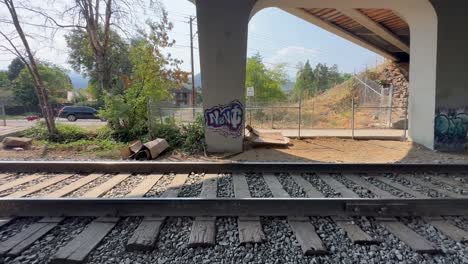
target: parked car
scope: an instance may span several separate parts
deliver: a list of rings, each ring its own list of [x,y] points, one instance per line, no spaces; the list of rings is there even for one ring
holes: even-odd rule
[[[85,106],[66,106],[59,110],[58,117],[68,119],[68,121],[73,122],[77,120],[78,119],[100,119],[97,115],[97,110],[91,107]]]

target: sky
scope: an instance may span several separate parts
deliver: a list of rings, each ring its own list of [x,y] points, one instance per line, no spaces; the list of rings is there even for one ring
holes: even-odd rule
[[[264,59],[264,63],[270,68],[279,63],[287,63],[286,71],[292,81],[296,74],[298,64],[309,60],[312,66],[318,63],[337,64],[341,71],[350,73],[357,72],[383,62],[383,58],[376,54],[322,29],[312,24],[276,8],[268,8],[257,13],[250,21],[248,39],[248,57],[260,52]],[[187,0],[161,0],[169,14],[169,20],[173,22],[174,28],[169,35],[176,41],[176,45],[168,50],[173,56],[183,60],[182,70],[190,71],[190,48],[189,17],[196,15],[195,6]],[[61,65],[65,68],[71,69],[67,62],[67,47],[63,36],[67,30],[61,30],[55,34],[54,38],[49,41],[41,41],[36,50],[36,56],[41,59]],[[194,28],[194,55],[195,73],[199,73],[198,39],[196,32],[197,25],[195,19]],[[0,69],[6,69],[13,56],[3,51],[0,54]],[[0,12],[0,16],[6,15],[4,12]]]

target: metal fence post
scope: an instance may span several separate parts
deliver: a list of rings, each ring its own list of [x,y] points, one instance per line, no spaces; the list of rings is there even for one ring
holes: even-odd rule
[[[403,141],[406,141],[407,137],[407,133],[408,119],[408,102],[405,107],[404,122],[403,139],[402,137]]]
[[[354,135],[355,119],[354,121],[355,117],[355,112],[354,97],[352,97],[352,110],[351,121],[352,137],[353,141],[354,139]]]
[[[299,106],[298,111],[299,109],[298,118],[298,139],[301,139],[301,125],[302,119],[301,121],[302,117],[302,108],[301,106],[302,100],[299,101]]]
[[[271,108],[271,129],[274,129],[273,124],[273,118],[274,120],[273,113],[274,115],[273,110],[273,105]]]
[[[391,128],[392,122],[392,117],[393,99],[393,84],[392,84],[389,89],[389,93],[388,98],[389,102],[388,105],[389,105],[387,121],[387,128]]]
[[[1,106],[2,110],[3,124],[3,126],[6,126],[6,119],[5,106],[3,103]]]

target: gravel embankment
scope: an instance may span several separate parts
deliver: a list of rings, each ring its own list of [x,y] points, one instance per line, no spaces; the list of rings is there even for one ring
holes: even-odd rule
[[[234,189],[232,178],[233,176],[230,174],[225,174],[220,174],[218,178],[217,185],[217,197],[224,198],[235,198]]]
[[[40,191],[30,194],[24,197],[47,197],[47,193],[48,194],[55,191],[60,189],[78,180],[83,177],[84,177],[84,175],[76,174],[64,180],[52,185],[42,189]]]
[[[291,197],[306,197],[306,194],[302,188],[291,178],[289,174],[284,174],[284,173],[276,177],[280,182],[285,190],[286,190]]]
[[[110,190],[110,191],[106,193],[102,196],[103,198],[122,197],[129,193],[142,181],[143,181],[146,176],[144,175],[130,175],[130,176]]]
[[[83,195],[90,190],[102,184],[111,178],[115,176],[116,175],[110,174],[105,174],[103,175],[98,177],[98,178],[91,182],[81,187],[75,191],[67,195],[66,197],[71,197],[69,198],[75,197],[79,197]]]
[[[341,197],[341,194],[333,189],[322,180],[317,175],[313,174],[305,174],[303,177],[308,181],[319,191],[326,197],[329,198]]]
[[[414,196],[412,195],[395,188],[385,183],[380,181],[373,177],[362,176],[363,178],[372,184],[381,189],[388,192],[397,197],[402,198],[414,198]]]
[[[269,197],[273,197],[273,195],[267,185],[262,176],[263,175],[255,174],[247,174],[246,176],[246,180],[252,197],[262,197],[266,198]]]
[[[188,177],[178,196],[179,197],[195,197],[199,196],[200,193],[202,188],[202,185],[204,174],[199,174],[193,173],[188,176]]]
[[[433,198],[437,198],[446,197],[445,195],[440,193],[435,190],[429,188],[415,183],[409,180],[404,178],[404,175],[400,176],[392,175],[387,175],[385,176],[390,178],[394,181],[410,188],[416,191]]]
[[[156,183],[145,195],[144,197],[159,197],[163,192],[167,190],[169,184],[171,183],[175,176],[175,174],[164,174]]]
[[[373,198],[377,197],[370,191],[361,186],[356,184],[350,180],[345,177],[341,175],[334,175],[333,177],[340,182],[346,186],[346,187],[354,192],[360,196],[358,197],[365,198]]]

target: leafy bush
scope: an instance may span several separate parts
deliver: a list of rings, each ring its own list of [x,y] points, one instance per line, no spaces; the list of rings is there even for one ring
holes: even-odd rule
[[[84,139],[89,139],[91,136],[90,132],[84,128],[75,125],[63,124],[57,124],[58,135],[49,135],[47,128],[44,122],[40,122],[39,124],[24,131],[23,131],[22,135],[24,136],[33,138],[37,140],[45,140],[53,142],[64,143],[72,142]]]
[[[158,124],[153,130],[151,133],[152,138],[162,138],[166,140],[171,148],[179,148],[183,143],[184,139],[178,126],[174,124]]]
[[[151,133],[152,138],[164,138],[169,144],[171,149],[180,149],[185,152],[189,154],[193,154],[197,152],[203,151],[205,148],[204,130],[204,126],[203,117],[199,115],[194,123],[188,124],[183,124],[179,126],[172,122],[165,124],[159,124],[155,126]]]
[[[200,115],[197,117],[195,122],[187,125],[182,125],[181,134],[184,139],[183,143],[181,147],[182,151],[192,154],[198,152],[204,151],[205,147],[204,124],[203,117]]]

